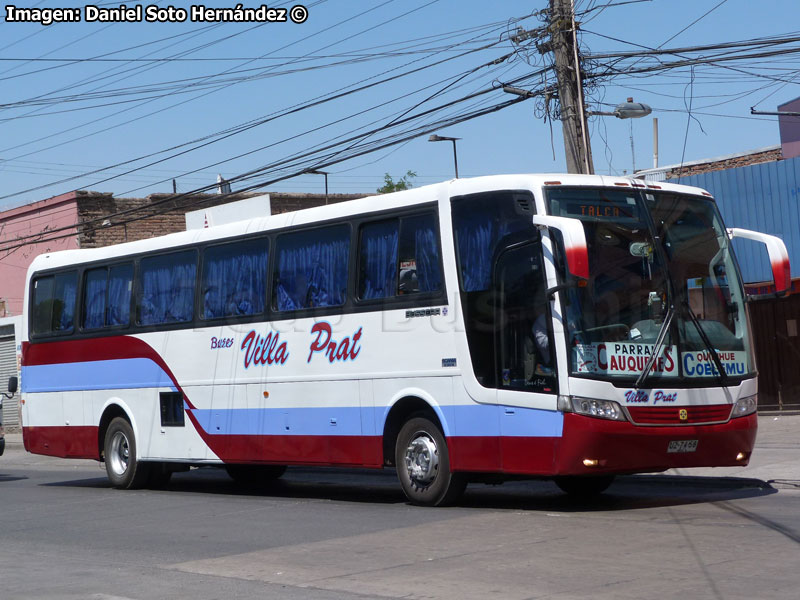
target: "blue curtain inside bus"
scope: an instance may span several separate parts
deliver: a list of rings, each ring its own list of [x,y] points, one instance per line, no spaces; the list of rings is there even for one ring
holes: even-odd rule
[[[460,261],[463,290],[467,292],[485,290],[490,287],[492,271],[492,256],[498,241],[510,232],[508,223],[497,223],[487,218],[487,214],[473,213],[471,217],[464,215],[464,219],[457,225],[458,247]]]
[[[127,264],[113,267],[110,270],[108,285],[108,295],[106,317],[106,326],[121,326],[130,324],[130,317],[131,295],[133,275],[133,265]]]
[[[417,228],[415,232],[415,251],[417,286],[417,292],[429,292],[441,290],[442,284],[442,275],[440,267],[438,237],[432,222],[426,226]]]
[[[268,260],[267,240],[255,240],[207,248],[204,254],[204,269],[202,282],[203,298],[203,319],[259,314],[264,311],[266,292],[266,268]]]
[[[196,270],[196,253],[191,252],[141,259],[141,277],[140,320],[141,325],[188,321],[192,319]]]
[[[526,196],[519,192],[501,192],[488,194],[479,194],[453,201],[453,224],[458,253],[462,290],[468,292],[488,290],[491,285],[492,269],[492,260],[501,240],[507,235],[529,228],[533,229],[530,217],[517,214],[515,204],[521,200],[527,200]]]
[[[104,327],[128,325],[130,318],[130,305],[133,270],[133,266],[129,264],[113,266],[110,270],[102,268],[92,270],[87,272],[85,280],[83,319],[83,327],[87,329],[96,329]]]
[[[396,294],[397,280],[398,245],[398,222],[396,219],[367,225],[362,228],[360,254],[359,297],[364,300],[392,297]]]
[[[53,297],[53,331],[64,331],[71,330],[74,326],[74,318],[77,290],[77,275],[75,272],[56,275],[55,280],[55,287]]]
[[[349,227],[336,226],[281,236],[278,240],[278,254],[275,293],[276,306],[279,311],[294,310],[304,308],[342,305],[346,299],[347,279],[347,269],[349,262]]]
[[[87,329],[94,329],[104,327],[106,300],[107,268],[101,268],[92,270],[87,272],[85,281],[84,300],[84,321],[83,326]]]

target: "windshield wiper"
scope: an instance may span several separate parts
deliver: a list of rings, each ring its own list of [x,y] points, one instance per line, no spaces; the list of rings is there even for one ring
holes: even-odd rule
[[[648,377],[657,359],[670,328],[675,312],[674,305],[670,304],[655,343],[652,353],[643,370],[639,375],[635,383],[636,389],[641,388]]]
[[[723,365],[714,347],[696,316],[691,309],[688,300],[684,300],[684,306],[701,339],[709,352],[718,371],[720,380],[723,385],[726,383],[728,377]]]

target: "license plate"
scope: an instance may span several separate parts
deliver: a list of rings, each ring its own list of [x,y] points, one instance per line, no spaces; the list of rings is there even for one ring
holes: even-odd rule
[[[686,453],[695,452],[697,448],[698,444],[698,440],[675,440],[669,442],[668,449],[668,453]]]

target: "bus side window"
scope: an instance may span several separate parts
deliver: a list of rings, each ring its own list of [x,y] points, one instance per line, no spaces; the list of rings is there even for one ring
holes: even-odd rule
[[[68,272],[40,278],[34,280],[33,301],[34,308],[32,325],[34,334],[59,333],[63,334],[72,332],[74,328],[74,321],[77,292],[77,272]]]
[[[362,225],[360,233],[359,259],[358,298],[362,300],[368,300],[395,297],[396,291],[398,256],[399,220],[394,219]]]
[[[97,268],[86,271],[83,288],[83,303],[81,312],[83,329],[94,330],[107,327],[127,326],[130,322],[130,310],[133,269],[132,264],[114,265],[109,268],[105,267]]]
[[[204,252],[202,283],[201,287],[203,300],[202,319],[243,316],[257,314],[264,312],[266,296],[266,271],[268,260],[268,240],[264,238],[237,242],[209,247]]]
[[[276,269],[274,279],[273,305],[277,311],[285,311],[316,307],[339,306],[344,304],[346,299],[350,244],[350,228],[346,225],[336,225],[328,227],[285,234],[278,237],[276,244]]]
[[[139,315],[138,320],[140,325],[152,325],[190,321],[193,316],[194,292],[196,273],[196,252],[192,250],[178,253],[142,258],[140,271],[141,275],[137,306]]]
[[[440,258],[440,248],[437,223],[433,214],[418,215],[401,219],[399,247],[399,269],[398,294],[433,292],[442,290],[442,276]]]

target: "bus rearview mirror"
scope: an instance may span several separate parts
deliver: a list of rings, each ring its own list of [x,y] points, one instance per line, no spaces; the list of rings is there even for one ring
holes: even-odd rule
[[[583,224],[577,219],[565,217],[545,215],[534,215],[532,218],[534,225],[558,230],[562,235],[567,266],[570,274],[576,277],[584,279],[589,279],[589,263],[586,239]]]
[[[791,274],[789,256],[784,242],[776,236],[766,234],[750,230],[738,228],[729,228],[727,232],[730,239],[741,238],[759,242],[765,245],[767,250],[772,271],[776,294],[783,294],[791,287]]]

